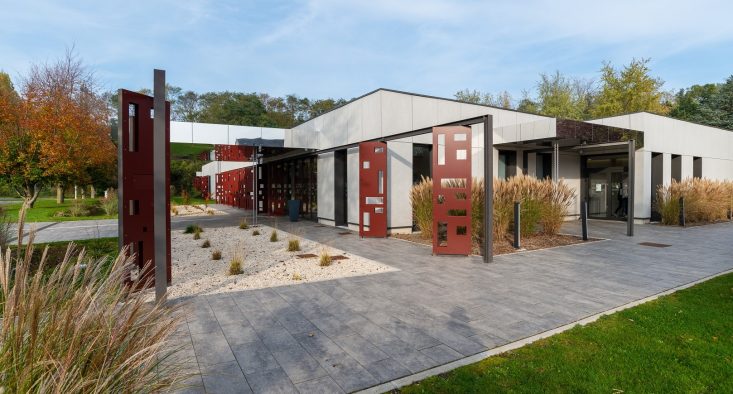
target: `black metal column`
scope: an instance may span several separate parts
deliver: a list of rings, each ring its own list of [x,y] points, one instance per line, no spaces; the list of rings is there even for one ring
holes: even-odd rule
[[[559,145],[557,141],[553,141],[552,164],[552,169],[551,174],[553,182],[559,182]]]
[[[483,127],[484,139],[483,143],[484,149],[484,179],[485,185],[484,208],[484,221],[483,225],[484,231],[484,263],[490,263],[493,259],[493,164],[493,119],[491,115],[485,115],[483,118]]]
[[[627,236],[634,236],[634,220],[635,190],[635,142],[633,139],[628,141],[628,183],[627,188],[628,192],[627,205]]]

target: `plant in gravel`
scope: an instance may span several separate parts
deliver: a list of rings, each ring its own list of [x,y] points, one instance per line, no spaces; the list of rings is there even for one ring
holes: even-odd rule
[[[249,229],[249,224],[246,218],[242,218],[239,223],[239,229]]]
[[[207,239],[202,243],[201,248],[209,248],[211,246],[210,241],[211,240]]]
[[[171,205],[171,212],[174,216],[178,216],[179,214],[178,206],[176,205]]]
[[[290,252],[300,251],[301,250],[300,246],[299,239],[290,239],[288,242],[288,244],[287,251]]]
[[[193,235],[193,239],[196,240],[200,239],[201,238],[200,233],[201,235],[202,230],[198,229],[194,231]]]
[[[210,209],[207,209],[206,212],[207,215],[215,215],[215,214],[214,210]]]
[[[244,273],[243,268],[243,259],[239,253],[235,253],[230,262],[229,268],[228,271],[228,275],[239,275]]]
[[[222,252],[220,250],[216,249],[212,251],[211,259],[214,260],[221,260],[222,256]]]
[[[203,229],[197,224],[192,224],[187,226],[184,232],[186,234],[191,234],[197,232],[203,232]]]
[[[259,231],[260,230],[254,229],[252,232],[252,236],[257,236],[261,234]]]
[[[278,242],[278,234],[276,230],[273,230],[270,237],[270,242]]]
[[[303,278],[298,272],[292,274],[292,280],[296,281],[300,281],[304,279]]]
[[[322,248],[319,258],[319,266],[323,267],[330,266],[332,262],[332,257],[328,251],[324,248],[323,250]]]
[[[80,251],[70,243],[66,254],[58,261],[51,261],[44,250],[38,268],[31,272],[34,256],[33,235],[31,231],[28,244],[16,256],[10,250],[0,255],[0,312],[3,316],[0,326],[0,369],[2,391],[9,393],[48,392],[69,393],[166,392],[185,379],[183,360],[175,355],[181,348],[169,346],[171,337],[184,318],[179,307],[148,302],[148,293],[136,290],[149,286],[126,286],[125,279],[135,263],[123,250],[114,261],[86,258],[84,249]]]

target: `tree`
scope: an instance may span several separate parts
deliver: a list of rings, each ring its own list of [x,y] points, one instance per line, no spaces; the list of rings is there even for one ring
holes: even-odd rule
[[[501,92],[494,96],[494,95],[476,90],[465,89],[455,93],[454,96],[456,100],[469,103],[491,106],[508,109],[514,109],[513,104],[513,99],[510,93],[506,91]]]
[[[593,99],[593,82],[578,78],[570,78],[565,76],[558,71],[553,74],[540,74],[540,80],[537,84],[537,103],[539,111],[543,115],[561,118],[580,120],[586,118]]]
[[[319,116],[335,108],[346,104],[346,100],[340,99],[335,100],[331,98],[326,99],[321,99],[313,101],[308,111],[308,118],[302,120],[302,121]]]
[[[266,111],[264,106],[256,94],[250,94],[230,92],[209,92],[199,96],[201,103],[201,109],[198,120],[201,122],[210,123],[251,126],[260,126],[271,127],[275,126],[274,122],[266,116]]]
[[[178,96],[176,102],[172,106],[172,111],[173,119],[176,120],[188,122],[196,122],[200,114],[201,108],[199,96],[198,94],[192,91],[186,91]]]
[[[666,114],[669,109],[664,100],[664,93],[661,89],[664,83],[660,78],[651,77],[648,65],[650,59],[633,59],[630,64],[626,66],[621,70],[617,70],[608,62],[604,62],[601,72],[601,85],[592,113],[594,117],[604,117],[617,115],[625,113],[639,112],[643,111],[660,114]]]
[[[70,49],[64,57],[55,63],[32,66],[28,75],[21,84],[20,94],[0,94],[0,178],[12,186],[23,199],[26,208],[32,208],[43,186],[53,184],[87,183],[91,181],[91,170],[98,166],[108,164],[115,159],[114,148],[109,136],[107,103],[102,95],[98,94],[96,81],[91,73],[86,70]]]
[[[524,90],[522,93],[522,98],[519,102],[516,109],[519,111],[524,112],[536,114],[539,113],[539,104],[535,100],[531,98],[528,91]]]
[[[724,84],[721,85],[718,92],[713,99],[713,106],[719,115],[719,117],[714,126],[725,128],[733,130],[733,75],[730,75]]]

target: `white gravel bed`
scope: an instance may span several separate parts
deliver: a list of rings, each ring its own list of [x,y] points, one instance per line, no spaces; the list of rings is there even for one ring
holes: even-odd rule
[[[218,215],[222,215],[226,213],[203,204],[197,205],[171,205],[171,216],[201,216]]]
[[[278,230],[278,242],[270,242],[271,227],[260,225],[255,228],[262,234],[256,236],[252,235],[254,228],[244,230],[237,227],[215,228],[204,228],[200,240],[193,240],[193,234],[184,234],[183,230],[171,231],[172,270],[172,284],[167,291],[170,299],[183,296],[245,290],[319,281],[396,271],[396,269],[384,264],[358,256]],[[319,256],[324,248],[331,256],[344,255],[349,259],[333,261],[330,266],[323,267],[319,266],[319,258],[296,258],[297,254],[314,254]],[[243,258],[243,275],[228,275],[230,262],[235,253],[239,253]],[[289,239],[299,239],[301,251],[297,252],[286,251]],[[222,259],[217,261],[210,259],[213,250],[221,250]],[[202,243],[208,239],[211,245],[209,248],[201,248]]]

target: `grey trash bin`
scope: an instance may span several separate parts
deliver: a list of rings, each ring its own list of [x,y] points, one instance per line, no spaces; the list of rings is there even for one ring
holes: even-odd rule
[[[301,201],[296,199],[297,200],[288,200],[288,210],[289,218],[291,222],[295,222],[299,220],[299,214]]]

